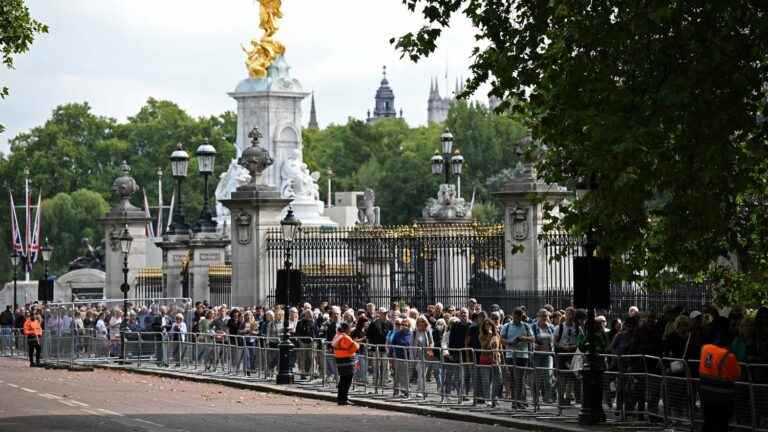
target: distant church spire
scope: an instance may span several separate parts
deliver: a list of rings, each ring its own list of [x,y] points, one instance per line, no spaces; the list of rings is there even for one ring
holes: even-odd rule
[[[314,92],[312,92],[311,99],[310,118],[308,126],[308,129],[313,130],[319,130],[319,126],[317,120],[316,106],[315,103]]]

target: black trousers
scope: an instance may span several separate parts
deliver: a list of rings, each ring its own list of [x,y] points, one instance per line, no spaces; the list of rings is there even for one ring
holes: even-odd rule
[[[30,366],[36,365],[40,366],[41,347],[37,339],[38,338],[28,338],[28,353],[30,364]]]
[[[733,383],[714,382],[702,377],[699,391],[702,405],[703,423],[702,432],[722,432],[728,430],[728,425],[734,413],[733,390]]]
[[[353,380],[354,370],[354,358],[342,359],[337,358],[336,362],[338,374],[338,388],[337,399],[338,403],[344,403],[348,402],[348,394]]]

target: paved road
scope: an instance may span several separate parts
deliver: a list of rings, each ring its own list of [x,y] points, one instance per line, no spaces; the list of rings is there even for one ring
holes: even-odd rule
[[[445,432],[482,431],[494,432],[511,431],[510,429],[358,407],[340,407],[332,403],[230,388],[218,385],[198,383],[113,371],[75,372],[29,368],[26,362],[0,358],[0,432],[83,432],[206,431],[317,431],[349,431],[402,432],[427,430]]]

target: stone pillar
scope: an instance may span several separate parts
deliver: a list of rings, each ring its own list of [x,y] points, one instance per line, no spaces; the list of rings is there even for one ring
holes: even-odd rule
[[[192,260],[190,264],[190,295],[193,302],[206,300],[210,300],[209,269],[210,265],[220,265],[225,263],[225,248],[229,244],[229,240],[223,240],[221,235],[209,233],[197,233],[189,243],[190,248],[192,252]]]
[[[506,283],[506,291],[539,291],[542,285],[543,271],[546,265],[543,251],[539,246],[538,237],[542,230],[545,204],[558,204],[569,195],[567,189],[556,184],[547,184],[537,179],[532,165],[524,165],[516,174],[501,190],[495,193],[504,204]]]
[[[266,234],[269,229],[279,228],[283,210],[291,200],[281,198],[277,189],[273,188],[269,190],[239,190],[232,193],[230,199],[221,201],[230,211],[232,216],[231,233],[232,293],[232,301],[234,305],[242,306],[263,304],[267,297],[270,278],[274,278],[276,274],[267,274]]]
[[[266,183],[265,172],[274,162],[268,151],[258,145],[261,134],[257,127],[249,134],[253,138],[250,146],[242,151],[238,164],[248,170],[250,177],[249,183],[238,187],[231,195],[229,199],[220,199],[220,203],[230,211],[232,223],[230,225],[232,275],[232,305],[246,306],[263,304],[267,298],[270,278],[275,278],[277,274],[268,274],[266,247],[266,235],[268,230],[279,227],[283,210],[291,200],[282,198],[277,188]]]
[[[162,269],[164,277],[164,284],[163,297],[170,298],[182,298],[184,293],[182,284],[183,279],[181,274],[184,266],[189,259],[190,239],[188,235],[164,235],[162,240],[154,242],[162,251]]]
[[[113,181],[112,192],[119,196],[120,202],[107,213],[100,221],[104,226],[106,240],[105,261],[105,270],[106,276],[104,294],[107,299],[121,299],[123,295],[119,288],[123,282],[123,265],[124,257],[120,247],[119,238],[126,226],[133,239],[132,246],[128,258],[128,282],[133,291],[137,271],[146,266],[146,245],[147,241],[146,230],[147,219],[144,211],[130,204],[130,196],[140,188],[130,174],[130,168],[124,160],[120,167],[122,175]]]

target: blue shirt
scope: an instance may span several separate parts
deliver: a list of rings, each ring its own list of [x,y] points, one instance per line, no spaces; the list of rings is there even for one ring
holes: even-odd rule
[[[513,322],[509,322],[503,326],[500,334],[501,338],[505,343],[507,348],[506,355],[507,358],[523,358],[527,360],[530,342],[520,341],[518,337],[525,336],[531,336],[532,332],[528,324],[521,322],[516,324]]]

